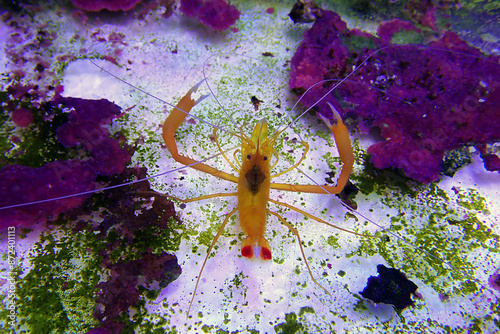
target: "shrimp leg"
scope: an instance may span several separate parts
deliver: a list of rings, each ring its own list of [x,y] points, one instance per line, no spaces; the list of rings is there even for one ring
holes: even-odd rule
[[[293,234],[297,237],[299,246],[307,268],[311,278],[315,284],[325,291],[328,295],[331,295],[329,291],[325,289],[322,285],[317,282],[313,275],[303,249],[301,240],[298,231],[292,226],[282,217],[278,214],[272,211],[268,210],[267,211],[268,213],[277,217],[284,225],[288,227]]]
[[[362,237],[371,237],[373,236],[357,233],[352,231],[327,222],[296,207],[283,202],[281,202],[271,199],[269,199],[269,201],[277,205],[284,206],[305,216],[320,223],[327,225],[336,229],[341,230],[347,233],[353,234]]]
[[[337,182],[337,186],[322,185],[324,186],[314,185],[300,185],[277,183],[271,183],[270,188],[273,189],[278,189],[288,191],[325,194],[335,194],[340,193],[345,186],[353,169],[354,157],[350,140],[347,128],[343,123],[339,113],[330,103],[328,103],[333,113],[336,122],[333,124],[326,118],[319,114],[318,115],[330,129],[334,135],[337,148],[343,165],[342,170]]]
[[[189,203],[217,197],[228,197],[237,196],[237,193],[218,193],[200,196],[198,197],[183,199],[173,196],[167,194],[163,194],[155,191],[145,191],[141,192],[137,192],[142,195],[147,195],[164,197],[178,201],[182,203]]]
[[[214,246],[218,239],[228,222],[230,217],[239,209],[237,207],[227,214],[224,220],[212,242],[207,252],[207,254],[205,258],[199,273],[195,286],[192,297],[190,301],[186,317],[189,317],[189,313],[196,295],[197,290],[201,276],[209,256]]]
[[[203,80],[190,89],[182,99],[178,103],[164,122],[163,127],[163,138],[165,143],[173,158],[180,163],[186,165],[190,165],[191,168],[207,173],[216,177],[237,183],[238,179],[236,176],[229,174],[185,156],[179,153],[175,139],[175,133],[186,117],[194,106],[203,100],[206,96],[202,97],[196,101],[191,98],[191,94],[197,91]]]

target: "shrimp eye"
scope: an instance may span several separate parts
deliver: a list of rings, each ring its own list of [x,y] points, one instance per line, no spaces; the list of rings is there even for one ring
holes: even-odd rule
[[[267,156],[264,156],[263,160],[266,161],[267,161],[268,157],[267,159]]]
[[[251,155],[249,153],[247,156],[248,161],[249,160],[251,159]]]

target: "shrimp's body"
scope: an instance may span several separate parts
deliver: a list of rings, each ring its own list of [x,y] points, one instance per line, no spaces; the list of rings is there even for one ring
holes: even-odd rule
[[[327,293],[330,293],[314,279],[300,241],[299,232],[278,214],[267,209],[268,202],[278,204],[300,213],[319,222],[359,236],[359,234],[333,225],[317,217],[307,213],[291,205],[270,199],[270,188],[279,189],[289,191],[300,191],[312,193],[339,193],[344,187],[353,168],[354,158],[348,132],[338,112],[330,105],[335,121],[334,125],[326,118],[320,117],[330,129],[334,135],[343,165],[342,171],[336,186],[300,185],[275,183],[271,182],[271,178],[284,174],[298,166],[304,159],[309,148],[306,142],[301,143],[305,148],[302,158],[289,168],[275,175],[271,175],[271,170],[277,163],[278,155],[273,148],[276,140],[283,130],[272,136],[268,136],[267,120],[263,119],[256,124],[251,137],[246,136],[240,127],[241,150],[241,159],[238,177],[216,169],[179,153],[175,139],[175,132],[185,119],[193,107],[207,96],[203,96],[196,101],[191,98],[191,94],[196,92],[202,81],[191,88],[173,109],[163,124],[163,138],[168,149],[175,160],[185,165],[220,178],[237,183],[238,187],[237,193],[217,193],[189,199],[181,199],[165,195],[186,203],[217,197],[228,196],[237,196],[238,200],[237,207],[227,214],[223,223],[213,239],[201,268],[197,280],[187,314],[189,314],[204,267],[215,243],[232,215],[239,211],[240,226],[247,236],[242,242],[241,251],[242,256],[249,258],[254,258],[254,247],[260,248],[259,257],[263,260],[271,260],[272,256],[269,243],[264,236],[268,213],[276,217],[289,228],[299,241],[301,252],[312,280]],[[217,137],[217,128],[213,128],[213,135],[220,152],[231,166],[236,169],[235,165],[230,161],[220,147]],[[274,156],[276,161],[272,166],[270,162]]]
[[[269,200],[270,186],[270,166],[269,164],[274,153],[274,140],[270,144],[267,135],[267,123],[263,119],[255,127],[251,141],[244,141],[242,144],[242,162],[238,180],[238,204],[240,224],[247,237],[243,241],[241,249],[241,254],[248,258],[252,258],[254,254],[252,247],[256,245],[260,247],[260,258],[264,260],[268,260],[272,258],[268,241],[264,237],[266,221],[266,208]]]

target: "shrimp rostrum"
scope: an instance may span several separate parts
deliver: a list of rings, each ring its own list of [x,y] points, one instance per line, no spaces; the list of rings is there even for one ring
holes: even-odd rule
[[[188,311],[188,315],[193,302],[202,272],[213,247],[232,215],[239,211],[239,223],[246,236],[241,245],[241,255],[247,258],[252,258],[257,255],[254,250],[258,250],[258,256],[263,260],[272,260],[272,253],[268,242],[264,236],[266,224],[266,218],[268,214],[274,216],[287,226],[298,239],[301,252],[312,280],[327,293],[329,292],[315,280],[312,274],[303,249],[298,231],[277,213],[267,209],[268,202],[283,206],[318,222],[357,235],[361,234],[340,228],[289,204],[270,199],[270,189],[321,194],[336,194],[342,191],[348,180],[353,167],[354,157],[348,132],[338,112],[330,105],[334,118],[334,123],[319,115],[334,135],[336,144],[343,165],[341,173],[335,186],[323,185],[311,185],[276,183],[271,179],[286,173],[299,166],[305,158],[310,146],[305,141],[301,141],[304,151],[300,159],[294,164],[285,170],[278,173],[272,174],[272,170],[278,162],[279,154],[275,151],[274,146],[277,139],[284,130],[279,131],[275,135],[269,136],[267,121],[263,119],[257,122],[250,137],[244,134],[242,125],[237,136],[241,141],[241,148],[236,151],[241,154],[241,161],[232,162],[222,149],[217,138],[217,126],[213,130],[213,134],[220,153],[233,169],[239,172],[237,176],[222,171],[179,153],[175,137],[175,133],[193,107],[207,96],[202,97],[196,101],[190,96],[198,89],[202,81],[189,90],[172,111],[163,124],[163,139],[173,158],[180,163],[200,171],[231,182],[237,183],[238,188],[236,193],[216,193],[188,199],[181,199],[165,195],[185,203],[218,197],[238,196],[238,205],[227,214],[211,244],[199,273]]]

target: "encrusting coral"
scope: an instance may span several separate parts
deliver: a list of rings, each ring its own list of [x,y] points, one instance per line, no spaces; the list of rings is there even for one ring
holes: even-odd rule
[[[302,102],[307,106],[313,105],[340,80],[356,69],[354,73],[333,92],[320,102],[316,107],[325,117],[332,117],[326,102],[332,103],[345,117],[355,118],[362,133],[366,133],[372,128],[378,128],[384,140],[373,144],[368,150],[373,164],[378,168],[401,168],[407,176],[424,183],[435,181],[439,178],[445,154],[465,145],[474,145],[479,148],[500,140],[500,122],[492,121],[500,119],[500,67],[497,56],[483,56],[480,51],[468,45],[452,32],[445,32],[441,38],[426,45],[400,44],[389,44],[399,39],[420,38],[420,31],[410,23],[396,19],[382,24],[378,30],[379,39],[357,29],[350,30],[336,13],[324,10],[323,14],[306,33],[291,62],[290,88],[300,94],[320,80],[333,80],[327,84],[319,85],[303,96]],[[489,171],[500,171],[500,163],[496,163],[495,155],[485,149],[481,154]]]

